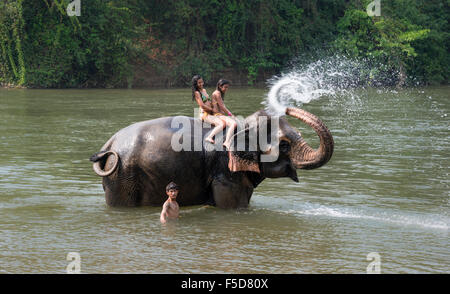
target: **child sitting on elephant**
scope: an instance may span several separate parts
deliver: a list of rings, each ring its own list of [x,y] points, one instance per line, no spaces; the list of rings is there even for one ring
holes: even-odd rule
[[[176,183],[172,182],[170,182],[166,187],[166,194],[168,195],[168,199],[166,201],[163,205],[163,207],[160,218],[161,223],[166,223],[168,219],[177,219],[179,215],[179,206],[177,202],[176,201],[179,191],[179,187]]]

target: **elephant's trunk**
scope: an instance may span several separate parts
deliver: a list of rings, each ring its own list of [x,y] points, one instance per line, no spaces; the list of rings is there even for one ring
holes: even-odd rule
[[[320,139],[320,146],[316,151],[312,148],[304,141],[299,132],[294,131],[285,135],[291,140],[291,148],[289,155],[294,166],[300,169],[312,169],[320,167],[329,161],[332,155],[334,146],[333,138],[329,130],[319,118],[312,114],[304,110],[297,108],[286,108],[286,114],[288,115],[297,118],[312,127],[318,135]]]

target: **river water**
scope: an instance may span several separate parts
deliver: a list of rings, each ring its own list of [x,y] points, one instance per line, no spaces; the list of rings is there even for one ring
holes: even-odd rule
[[[199,206],[182,207],[180,220],[163,226],[159,221],[160,207],[114,208],[106,206],[100,177],[96,176],[88,159],[118,130],[134,122],[170,115],[193,115],[194,106],[189,89],[160,90],[40,90],[0,89],[0,273],[65,273],[69,263],[66,259],[68,252],[77,252],[81,258],[81,273],[365,273],[371,261],[366,258],[372,252],[378,254],[381,273],[450,273],[449,222],[449,120],[450,114],[449,87],[429,87],[394,91],[370,89],[354,91],[352,95],[323,97],[302,107],[319,116],[331,130],[335,141],[335,153],[328,164],[316,170],[298,171],[299,183],[286,178],[265,180],[254,192],[249,209],[238,211]],[[237,115],[246,116],[261,108],[268,89],[231,87],[224,102]],[[318,140],[313,131],[298,121],[289,119],[313,146],[317,146]]]

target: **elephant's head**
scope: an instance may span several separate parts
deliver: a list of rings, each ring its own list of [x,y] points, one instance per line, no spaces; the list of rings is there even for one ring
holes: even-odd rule
[[[320,146],[316,149],[311,148],[304,140],[298,130],[289,124],[287,120],[283,117],[278,117],[278,126],[274,126],[270,116],[263,110],[258,111],[245,119],[245,129],[235,135],[235,142],[230,156],[229,167],[230,171],[250,171],[258,173],[261,178],[268,178],[289,177],[297,182],[296,169],[312,169],[320,167],[329,161],[332,155],[334,143],[333,138],[329,130],[318,117],[304,110],[297,108],[286,108],[286,115],[296,118],[313,128],[320,138]],[[243,151],[238,150],[236,140],[240,134],[245,133],[247,138],[250,134],[253,128],[253,134],[259,134],[258,137],[256,151],[249,151],[250,149]],[[264,132],[258,132],[262,128],[261,121],[267,121],[267,127],[263,126],[268,132],[272,132],[272,137],[267,135],[267,138],[273,138],[268,140],[266,146],[262,146],[259,135]],[[275,161],[262,160],[263,155],[270,155],[274,155]],[[246,148],[249,148],[249,140],[245,139]],[[267,118],[262,120],[264,116]]]

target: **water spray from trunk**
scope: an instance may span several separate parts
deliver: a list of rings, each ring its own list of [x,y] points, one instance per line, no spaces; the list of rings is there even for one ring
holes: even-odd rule
[[[396,85],[398,73],[394,72],[388,67],[381,64],[377,64],[369,59],[360,60],[352,59],[342,56],[335,55],[331,57],[325,57],[308,64],[299,64],[295,62],[289,71],[278,76],[271,78],[268,82],[270,89],[265,101],[262,102],[269,113],[277,115],[283,115],[288,107],[302,107],[302,105],[325,96],[336,98],[340,97],[344,95],[357,99],[357,95],[353,93],[356,88],[373,87],[384,87]]]

